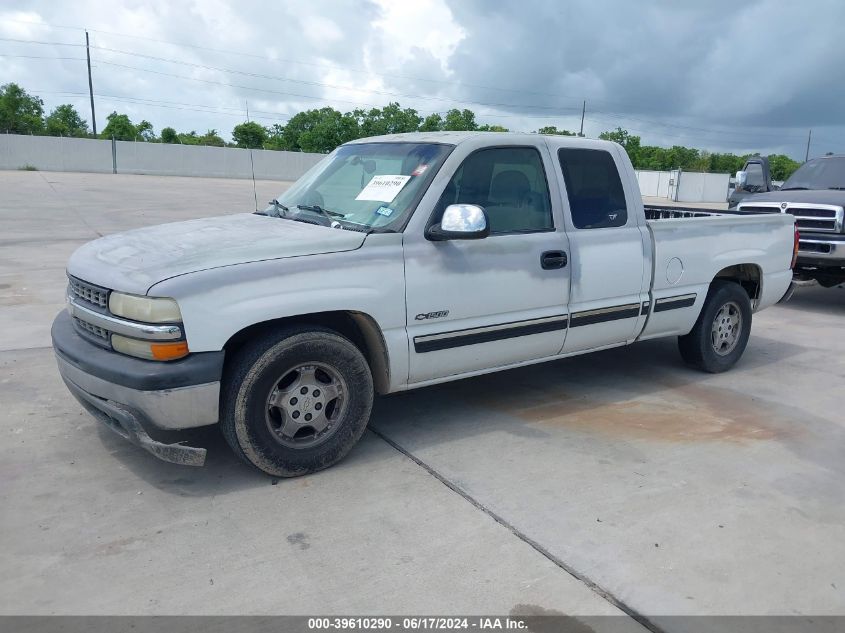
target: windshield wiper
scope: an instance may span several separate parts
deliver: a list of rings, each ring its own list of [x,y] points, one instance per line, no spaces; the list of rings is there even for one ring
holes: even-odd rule
[[[799,186],[795,187],[781,188],[780,191],[797,190],[808,190],[808,187]]]
[[[845,186],[834,186],[832,187],[828,187],[829,190],[845,190]]]
[[[318,205],[297,205],[297,209],[315,212],[325,216],[330,219],[338,218],[343,219],[347,216],[344,214],[326,209]]]
[[[270,200],[268,204],[272,205],[277,217],[285,217],[288,211],[289,211],[289,207],[281,203],[275,198]]]
[[[267,203],[272,206],[262,211],[255,211],[255,214],[270,217],[287,217],[287,213],[290,209],[281,203],[277,199],[273,199]]]

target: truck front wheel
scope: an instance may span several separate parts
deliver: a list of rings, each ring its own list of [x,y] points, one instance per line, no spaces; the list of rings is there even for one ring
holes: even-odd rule
[[[316,327],[290,327],[247,343],[228,363],[221,404],[221,429],[228,443],[239,457],[268,474],[281,477],[299,476],[326,468],[341,460],[361,437],[369,420],[373,399],[372,375],[363,354],[350,340],[330,330]]]
[[[698,320],[690,333],[678,338],[679,349],[684,362],[710,373],[718,373],[730,369],[741,357],[746,347],[751,329],[752,314],[749,296],[741,286],[733,282],[716,279],[711,285]]]

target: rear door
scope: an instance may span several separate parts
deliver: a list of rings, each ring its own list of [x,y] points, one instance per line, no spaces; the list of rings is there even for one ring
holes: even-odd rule
[[[644,317],[651,271],[647,266],[650,243],[642,215],[635,212],[638,202],[631,197],[640,193],[624,189],[620,175],[621,157],[603,145],[588,147],[580,145],[556,147],[557,173],[565,192],[566,218],[570,252],[570,325],[563,351],[567,353],[623,343],[634,339]]]
[[[485,148],[481,142],[468,141],[458,146],[441,171],[447,176],[435,182],[439,190],[429,192],[420,207],[434,209],[433,214],[417,213],[404,232],[407,320],[410,349],[410,383],[416,383],[553,356],[559,352],[565,338],[567,321],[566,304],[569,292],[569,266],[562,265],[568,249],[553,161],[543,141],[534,143]],[[481,205],[488,215],[491,235],[479,240],[428,241],[425,237],[425,226],[438,221],[447,205],[461,203]]]

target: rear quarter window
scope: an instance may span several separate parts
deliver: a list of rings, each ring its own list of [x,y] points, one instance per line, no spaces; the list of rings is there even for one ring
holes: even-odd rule
[[[565,183],[573,223],[576,229],[594,229],[620,227],[627,224],[628,214],[624,191],[618,170],[611,154],[603,150],[576,148],[561,148],[557,153]]]

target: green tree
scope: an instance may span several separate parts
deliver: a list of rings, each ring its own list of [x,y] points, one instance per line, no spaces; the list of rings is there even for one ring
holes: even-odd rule
[[[381,109],[373,108],[368,111],[357,109],[351,114],[357,121],[361,136],[371,136],[412,132],[417,131],[423,120],[415,109],[410,108],[402,109],[398,103],[390,103]]]
[[[599,136],[600,139],[616,142],[623,146],[634,166],[637,167],[640,160],[640,153],[641,145],[639,136],[632,135],[626,130],[618,126],[616,130],[602,132]]]
[[[264,142],[267,138],[267,130],[262,126],[255,122],[245,122],[233,127],[232,136],[237,147],[244,148],[262,148]]]
[[[502,132],[509,132],[508,128],[498,125],[493,125],[485,124],[478,127],[478,131]]]
[[[286,146],[284,136],[285,126],[277,123],[267,128],[268,135],[265,144],[265,149],[280,150],[288,150],[293,149]]]
[[[161,132],[161,137],[160,139],[162,143],[180,143],[177,133],[175,129],[171,127],[164,127]]]
[[[100,134],[100,138],[113,138],[117,140],[131,141],[136,139],[138,135],[138,130],[126,114],[119,114],[114,110],[107,118],[107,124]]]
[[[323,153],[331,151],[339,145],[362,136],[357,118],[355,113],[342,113],[330,107],[303,111],[293,116],[284,127],[277,124],[271,128],[269,146],[275,149]]]
[[[56,107],[45,120],[44,130],[47,135],[56,136],[61,136],[84,137],[88,135],[88,131],[87,122],[82,119],[80,115],[71,104],[64,104]]]
[[[787,155],[778,154],[768,156],[770,164],[771,176],[773,180],[786,180],[800,165],[800,163],[791,159]]]
[[[699,159],[699,150],[694,148],[688,148],[684,146],[678,146],[676,145],[666,150],[666,157],[668,161],[669,169],[680,168],[693,170]]]
[[[706,172],[710,171],[711,155],[707,150],[703,150],[699,152],[698,158],[692,163],[690,170],[701,172]]]
[[[741,169],[747,157],[745,156],[739,156],[732,153],[714,153],[710,155],[710,163],[708,171],[719,173],[728,173],[732,174]]]
[[[444,121],[440,114],[434,113],[425,118],[418,130],[424,132],[440,131],[444,129]]]
[[[452,109],[447,112],[444,122],[443,129],[453,131],[469,131],[476,130],[478,126],[475,121],[475,113],[467,109],[460,110],[456,109]]]
[[[538,129],[535,133],[549,135],[574,136],[577,136],[576,133],[563,129],[559,129],[555,126],[545,126]]]
[[[178,134],[177,138],[178,142],[184,145],[198,145],[200,138],[196,131],[193,130],[189,132],[182,132]]]
[[[225,142],[223,138],[219,136],[216,129],[209,129],[206,133],[198,138],[198,144],[206,146],[214,146],[221,147],[225,146]]]
[[[37,134],[43,131],[43,102],[40,98],[30,95],[14,82],[0,86],[0,132],[6,132],[16,134]]]
[[[142,120],[136,127],[136,137],[138,137],[144,141],[151,142],[155,142],[159,139],[156,138],[152,124],[146,120]]]

